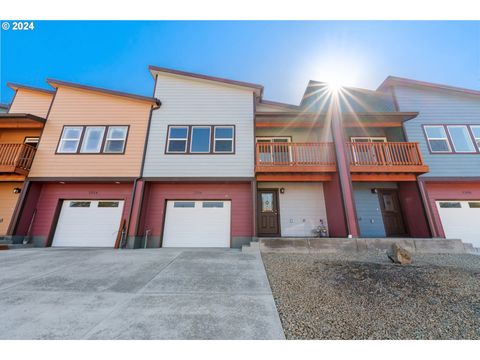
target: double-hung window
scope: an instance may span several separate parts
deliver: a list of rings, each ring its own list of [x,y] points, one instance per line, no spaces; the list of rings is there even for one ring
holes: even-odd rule
[[[83,153],[99,153],[101,150],[102,143],[104,136],[105,126],[88,126],[85,130],[84,136],[80,152]]]
[[[475,147],[470,136],[467,126],[463,125],[449,125],[447,127],[455,152],[459,152],[466,153],[476,152]]]
[[[104,153],[123,153],[125,148],[127,132],[128,128],[127,126],[109,126],[104,147]]]
[[[60,141],[58,147],[57,152],[62,153],[76,153],[78,149],[80,142],[81,137],[83,130],[83,126],[66,126],[63,130]]]
[[[214,153],[232,153],[234,150],[234,126],[214,126]]]
[[[424,128],[429,146],[432,153],[446,153],[451,152],[451,150],[447,135],[443,126],[425,126]]]
[[[173,126],[169,128],[168,134],[167,151],[169,153],[183,153],[187,152],[188,133],[189,129],[187,126]]]

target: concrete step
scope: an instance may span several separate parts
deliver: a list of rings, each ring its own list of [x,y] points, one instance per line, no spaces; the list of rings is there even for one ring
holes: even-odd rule
[[[260,250],[260,246],[259,242],[252,241],[252,242],[247,245],[243,245],[242,248],[242,252],[251,253],[258,253]]]

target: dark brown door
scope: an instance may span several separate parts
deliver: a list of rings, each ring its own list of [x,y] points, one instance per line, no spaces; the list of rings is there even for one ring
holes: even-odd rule
[[[382,190],[378,190],[380,205],[384,224],[385,230],[387,236],[403,236],[407,234],[406,232],[402,214],[399,202],[398,194],[397,190],[390,189],[388,190],[384,189]]]
[[[277,190],[258,190],[257,195],[257,208],[258,236],[279,236],[279,227],[278,200],[278,194]]]

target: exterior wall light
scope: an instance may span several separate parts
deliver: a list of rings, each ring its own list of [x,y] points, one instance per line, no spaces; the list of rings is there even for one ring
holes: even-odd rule
[[[280,188],[280,193],[283,194],[285,193],[285,188]]]
[[[13,188],[13,193],[15,194],[19,194],[21,191],[21,189],[17,187]]]

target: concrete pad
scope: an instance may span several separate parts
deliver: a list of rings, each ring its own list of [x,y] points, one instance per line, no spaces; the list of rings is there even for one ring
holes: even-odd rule
[[[461,240],[453,239],[442,240],[436,239],[415,239],[415,245],[417,252],[428,253],[465,253],[465,249],[463,244]]]
[[[135,297],[124,307],[115,311],[95,329],[89,334],[88,339],[283,339],[284,335],[273,299],[271,295],[258,295],[254,296],[236,295],[194,294],[171,294],[167,295],[140,295]]]
[[[325,253],[329,252],[333,253],[342,252],[355,252],[359,250],[357,244],[356,239],[350,239],[328,238],[317,238],[315,239],[309,239],[309,247],[311,252],[321,252]]]

